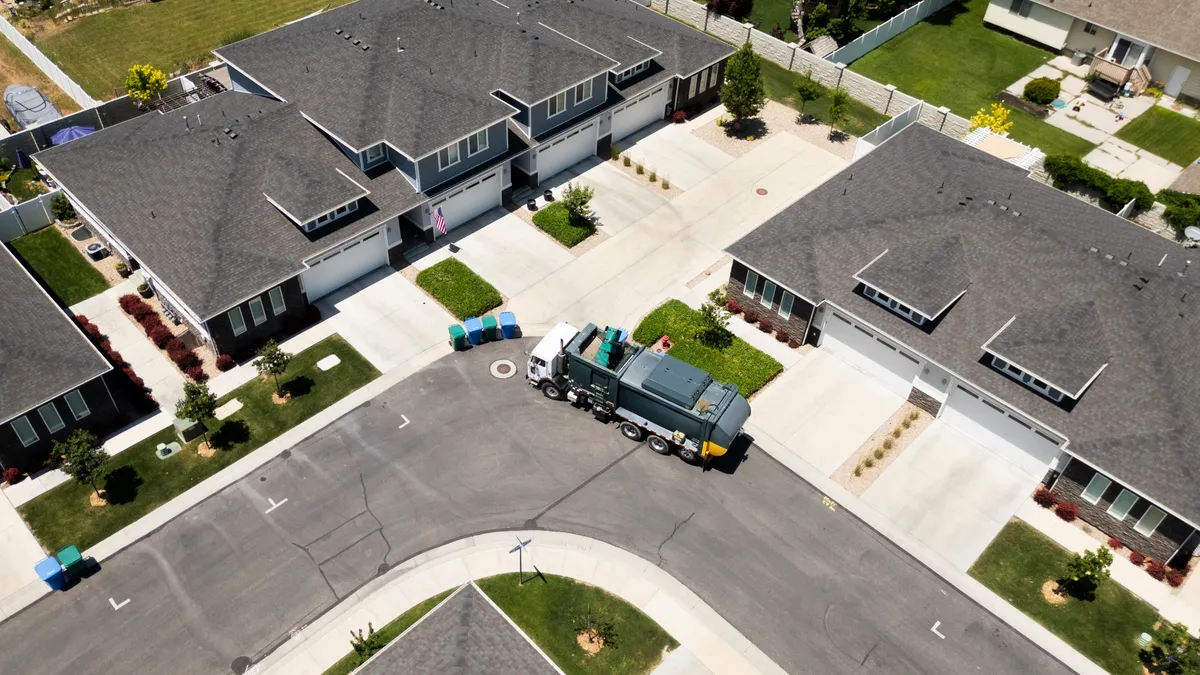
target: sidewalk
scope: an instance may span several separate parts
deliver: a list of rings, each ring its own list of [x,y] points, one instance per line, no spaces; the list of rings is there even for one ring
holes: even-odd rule
[[[636,606],[659,624],[681,644],[654,672],[658,675],[702,675],[736,673],[740,675],[782,675],[784,671],[684,585],[652,563],[607,543],[576,535],[537,530],[531,533],[495,532],[472,537],[441,546],[404,563],[360,589],[272,652],[254,668],[258,674],[319,675],[351,651],[348,631],[365,628],[368,622],[380,627],[424,599],[476,579],[516,571],[517,561],[509,552],[516,538],[532,539],[525,563],[527,572],[534,566],[543,573],[570,577],[600,587]]]

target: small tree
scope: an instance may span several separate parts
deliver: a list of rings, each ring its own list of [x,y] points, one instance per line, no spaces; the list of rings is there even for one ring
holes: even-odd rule
[[[735,54],[730,57],[726,69],[726,80],[720,91],[720,101],[735,119],[744,119],[756,116],[761,110],[765,102],[765,91],[758,57],[755,53],[751,44],[747,41]]]
[[[824,87],[819,83],[812,79],[811,72],[807,72],[797,79],[795,85],[797,99],[801,102],[801,106],[800,112],[803,119],[806,103],[817,100],[824,92]]]
[[[204,382],[185,382],[183,396],[176,404],[175,413],[176,417],[194,420],[201,424],[204,443],[208,445],[206,420],[212,419],[216,416],[217,400]]]
[[[990,112],[981,108],[970,120],[969,131],[982,127],[990,128],[995,134],[1002,134],[1008,131],[1014,123],[1008,121],[1010,110],[999,103],[995,103],[991,105]]]
[[[1195,675],[1200,672],[1200,646],[1184,624],[1162,620],[1160,626],[1154,633],[1154,640],[1150,645],[1140,650],[1139,657],[1143,664],[1147,666],[1149,671],[1165,675]]]
[[[77,214],[70,201],[64,194],[60,193],[51,198],[51,208],[53,216],[58,220],[63,221],[74,219]]]
[[[804,18],[803,22],[806,29],[805,37],[811,40],[823,35],[827,34],[827,27],[830,21],[830,11],[827,5],[823,2],[817,4]]]
[[[369,621],[367,634],[364,636],[363,632],[360,628],[357,632],[351,630],[350,633],[352,637],[351,644],[359,663],[363,663],[369,659],[377,652],[385,646],[382,636],[373,629],[373,626]]]
[[[276,394],[280,394],[278,377],[285,373],[292,357],[282,350],[272,338],[257,351],[258,358],[255,362],[255,367],[262,376],[271,375],[274,380]]]
[[[78,484],[91,486],[99,498],[100,492],[95,482],[100,478],[109,457],[106,451],[99,444],[97,437],[91,432],[81,429],[77,429],[69,435],[66,442],[54,441],[53,454],[64,458],[61,468],[63,472],[72,477]]]
[[[1088,550],[1081,553],[1077,553],[1066,563],[1059,587],[1060,592],[1072,586],[1089,583],[1096,585],[1110,576],[1109,568],[1113,561],[1113,555],[1107,547],[1100,547],[1095,550]]]
[[[618,634],[612,621],[602,612],[593,610],[589,605],[584,613],[575,616],[572,620],[572,630],[578,635],[583,635],[589,644],[599,644],[599,646],[617,648]]]
[[[131,66],[128,72],[125,85],[128,93],[137,103],[142,104],[161,94],[167,88],[167,77],[163,72],[148,64],[136,64]]]
[[[831,92],[829,109],[828,113],[830,126],[830,138],[833,138],[837,132],[837,126],[845,120],[847,115],[850,101],[850,97],[848,93],[844,88],[838,87]]]
[[[560,201],[567,210],[571,223],[575,224],[590,219],[592,212],[590,202],[594,195],[594,189],[588,186],[573,184],[568,182]]]
[[[700,310],[701,325],[697,337],[701,343],[713,348],[721,349],[729,345],[733,336],[727,328],[731,313],[726,309],[727,299],[724,292],[719,288],[713,290],[708,296],[708,300],[701,305]]]

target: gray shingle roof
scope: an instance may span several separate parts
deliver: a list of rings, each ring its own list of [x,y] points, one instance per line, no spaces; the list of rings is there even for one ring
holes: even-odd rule
[[[111,366],[99,353],[74,322],[42,289],[7,248],[0,245],[5,250],[0,253],[0,317],[0,423],[6,422],[49,400],[65,393],[111,370]]]
[[[330,166],[308,164],[305,157],[292,153],[286,147],[280,149],[267,166],[264,184],[264,194],[298,222],[302,224],[359,198],[366,196],[368,192],[345,175]]]
[[[1200,268],[1178,275],[1196,254],[1125,220],[1028,178],[1024,170],[927,128],[913,124],[728,248],[733,256],[808,299],[835,303],[1067,437],[1070,451],[1195,522],[1200,522],[1200,464],[1193,447],[1200,430],[1200,342],[1194,338],[1200,331]],[[1058,405],[987,365],[981,346],[1014,316],[1087,302],[1096,302],[1094,336],[1102,336],[1104,350],[1091,345],[1084,350],[1088,368],[1105,351],[1109,364],[1075,405]],[[972,285],[928,333],[857,293],[851,276],[885,249],[914,241],[959,235]]]
[[[933,319],[970,285],[969,269],[964,258],[961,236],[953,235],[905,243],[894,246],[857,275],[860,279]]]
[[[1161,48],[1195,59],[1200,59],[1200,4],[1194,0],[1139,0],[1135,4],[1124,0],[1036,0],[1041,4],[1053,9],[1151,43]]]
[[[559,675],[559,671],[513,627],[472,583],[461,589],[402,636],[391,643],[358,671],[362,675],[441,674],[468,675]]]
[[[1110,351],[1097,310],[1095,300],[1037,308],[1019,313],[985,346],[1006,360],[1039,377],[1072,396],[1080,392],[1108,361]]]
[[[303,118],[296,106],[245,93],[224,92],[167,115],[145,115],[35,155],[39,161],[196,314],[206,320],[254,294],[304,270],[303,261],[424,201],[397,170],[365,175],[339,149]],[[358,189],[338,174],[338,170],[362,184],[371,193],[350,216],[306,234],[263,196],[283,194],[286,202],[303,211],[316,211]],[[239,135],[233,140],[221,131],[227,126]],[[310,184],[320,192],[308,193]]]

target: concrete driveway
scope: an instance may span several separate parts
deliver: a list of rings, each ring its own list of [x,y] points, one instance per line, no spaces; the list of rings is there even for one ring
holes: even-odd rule
[[[887,469],[863,494],[864,501],[965,572],[1031,493],[1039,479],[985,448],[940,420],[935,420]]]
[[[734,161],[734,157],[716,148],[711,144],[691,134],[693,125],[687,124],[677,125],[664,122],[651,126],[616,143],[619,150],[630,157],[634,163],[641,163],[669,180],[675,185],[686,191],[696,186]]]
[[[900,407],[904,399],[825,350],[817,349],[805,356],[752,401],[754,419],[760,427],[827,476],[832,474],[855,451]]]
[[[591,187],[595,190],[591,205],[597,217],[597,224],[602,231],[610,235],[617,234],[668,202],[660,190],[651,189],[653,185],[645,181],[638,181],[610,163],[595,157],[581,162],[558,174],[545,183],[559,194],[558,189],[568,182],[574,182]]]

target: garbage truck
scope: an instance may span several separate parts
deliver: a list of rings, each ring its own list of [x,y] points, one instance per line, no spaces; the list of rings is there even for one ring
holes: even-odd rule
[[[652,451],[665,455],[675,453],[688,463],[699,464],[725,454],[749,417],[751,407],[735,385],[715,382],[709,373],[664,353],[656,352],[629,341],[624,331],[614,328],[601,329],[590,323],[581,330],[560,322],[530,352],[525,379],[551,400],[567,400],[578,407],[589,409],[597,420],[606,423],[615,419],[622,434],[633,441],[645,441]]]

